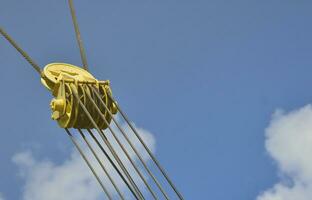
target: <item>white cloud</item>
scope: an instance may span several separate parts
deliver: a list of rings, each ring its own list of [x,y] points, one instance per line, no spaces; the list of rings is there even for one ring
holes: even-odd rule
[[[312,105],[308,105],[304,107],[289,113],[283,113],[282,111],[278,111],[274,114],[271,122],[269,126],[266,130],[266,148],[271,157],[275,160],[278,166],[279,172],[281,174],[281,178],[280,182],[275,184],[272,188],[264,192],[258,196],[257,200],[312,200],[312,122]]]
[[[5,200],[1,192],[0,195],[0,200]]]
[[[16,154],[13,158],[13,162],[19,167],[19,171],[21,176],[25,181],[22,200],[80,200],[94,200],[103,199],[103,193],[100,187],[91,173],[85,162],[81,158],[75,149],[73,149],[71,155],[61,165],[48,160],[36,160],[30,151],[27,151]],[[127,189],[112,167],[103,155],[101,158],[118,185],[123,192],[127,193]],[[155,149],[155,140],[152,134],[144,129],[138,128],[139,133],[150,148],[154,151]],[[144,151],[142,144],[141,146],[133,134],[128,134],[140,153]],[[105,177],[101,176],[102,180],[104,180],[104,185],[109,186],[110,192],[115,192],[113,188]],[[99,174],[103,174],[99,166],[94,159],[92,162]],[[120,148],[119,149],[115,143],[113,144],[119,155],[123,155]],[[144,153],[143,158],[146,162],[150,158]],[[130,163],[126,161],[126,167],[133,171],[130,167]],[[107,133],[108,139],[113,140],[111,135],[108,131]],[[129,133],[130,129],[123,124],[124,129]],[[130,157],[134,158],[134,152],[130,151]],[[102,154],[97,147],[97,153],[102,156]],[[117,127],[112,128],[117,132]],[[124,161],[126,156],[121,156]],[[129,150],[130,146],[125,146]],[[92,157],[90,152],[87,154]]]

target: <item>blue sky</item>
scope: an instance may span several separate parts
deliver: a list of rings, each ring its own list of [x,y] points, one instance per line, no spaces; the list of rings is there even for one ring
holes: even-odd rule
[[[254,199],[262,192],[271,187],[279,180],[277,166],[266,151],[265,144],[265,130],[269,125],[272,113],[279,108],[290,111],[310,103],[312,96],[309,87],[312,83],[312,42],[311,38],[312,2],[308,1],[178,1],[88,1],[76,0],[75,5],[91,71],[98,79],[110,79],[115,96],[133,121],[153,133],[156,139],[156,155],[187,199],[246,200]],[[2,138],[0,142],[0,192],[8,199],[21,199],[24,182],[18,175],[18,167],[12,161],[12,157],[18,152],[31,150],[36,158],[42,160],[48,159],[59,164],[70,155],[72,145],[63,131],[50,118],[49,103],[52,95],[40,84],[39,77],[21,57],[2,37],[0,43],[0,54],[2,97],[0,101],[3,113],[0,117]],[[81,65],[68,7],[65,1],[32,0],[33,1],[0,0],[0,24],[41,66],[58,61]]]

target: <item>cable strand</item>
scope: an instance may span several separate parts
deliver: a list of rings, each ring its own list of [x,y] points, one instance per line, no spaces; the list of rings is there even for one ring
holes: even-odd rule
[[[182,195],[177,189],[159,162],[148,147],[143,140],[128,118],[125,114],[112,96],[112,95],[108,93],[108,97],[114,102],[115,102],[117,109],[123,118],[136,136],[144,147],[145,149],[148,153],[151,158],[165,178],[170,185],[171,187],[179,198],[180,200],[184,200],[183,196]]]
[[[85,161],[88,166],[99,183],[101,187],[105,193],[106,195],[109,199],[110,200],[112,200],[112,198],[109,193],[108,191],[97,174],[95,170],[92,166],[90,162],[87,158],[86,155],[85,155],[80,147],[77,142],[73,135],[70,133],[69,129],[65,128],[65,130],[69,136],[74,145],[77,149],[80,154]]]
[[[72,19],[75,31],[76,37],[80,52],[80,54],[84,69],[88,71],[89,70],[87,60],[85,51],[81,36],[77,19],[73,3],[73,0],[68,0],[68,1],[70,8]]]
[[[42,70],[41,69],[37,63],[33,60],[32,59],[24,50],[20,47],[19,46],[10,36],[4,29],[0,27],[0,32],[3,37],[20,53],[26,60],[39,74],[40,75]]]

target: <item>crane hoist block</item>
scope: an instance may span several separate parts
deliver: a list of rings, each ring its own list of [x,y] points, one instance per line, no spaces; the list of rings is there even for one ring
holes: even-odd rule
[[[74,128],[87,129],[95,128],[93,124],[89,119],[85,111],[80,104],[82,103],[92,117],[96,124],[101,129],[106,129],[111,121],[111,115],[108,113],[117,114],[117,109],[116,105],[108,95],[112,95],[109,81],[99,81],[92,76],[89,72],[79,67],[70,64],[62,63],[51,63],[46,66],[42,72],[41,79],[42,84],[50,91],[54,97],[50,104],[52,112],[52,119],[57,121],[60,127],[65,128]]]

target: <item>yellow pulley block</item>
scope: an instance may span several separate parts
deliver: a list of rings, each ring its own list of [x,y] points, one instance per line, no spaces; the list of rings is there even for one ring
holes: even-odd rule
[[[116,105],[109,96],[113,94],[110,88],[109,81],[99,81],[93,77],[90,73],[83,69],[70,64],[62,63],[50,63],[43,69],[41,81],[46,88],[51,91],[54,97],[50,104],[52,112],[52,119],[57,121],[60,127],[65,128],[78,128],[82,129],[86,128],[90,129],[95,128],[80,104],[81,102],[88,111],[100,129],[106,129],[112,118],[108,110],[113,114],[117,113]]]

